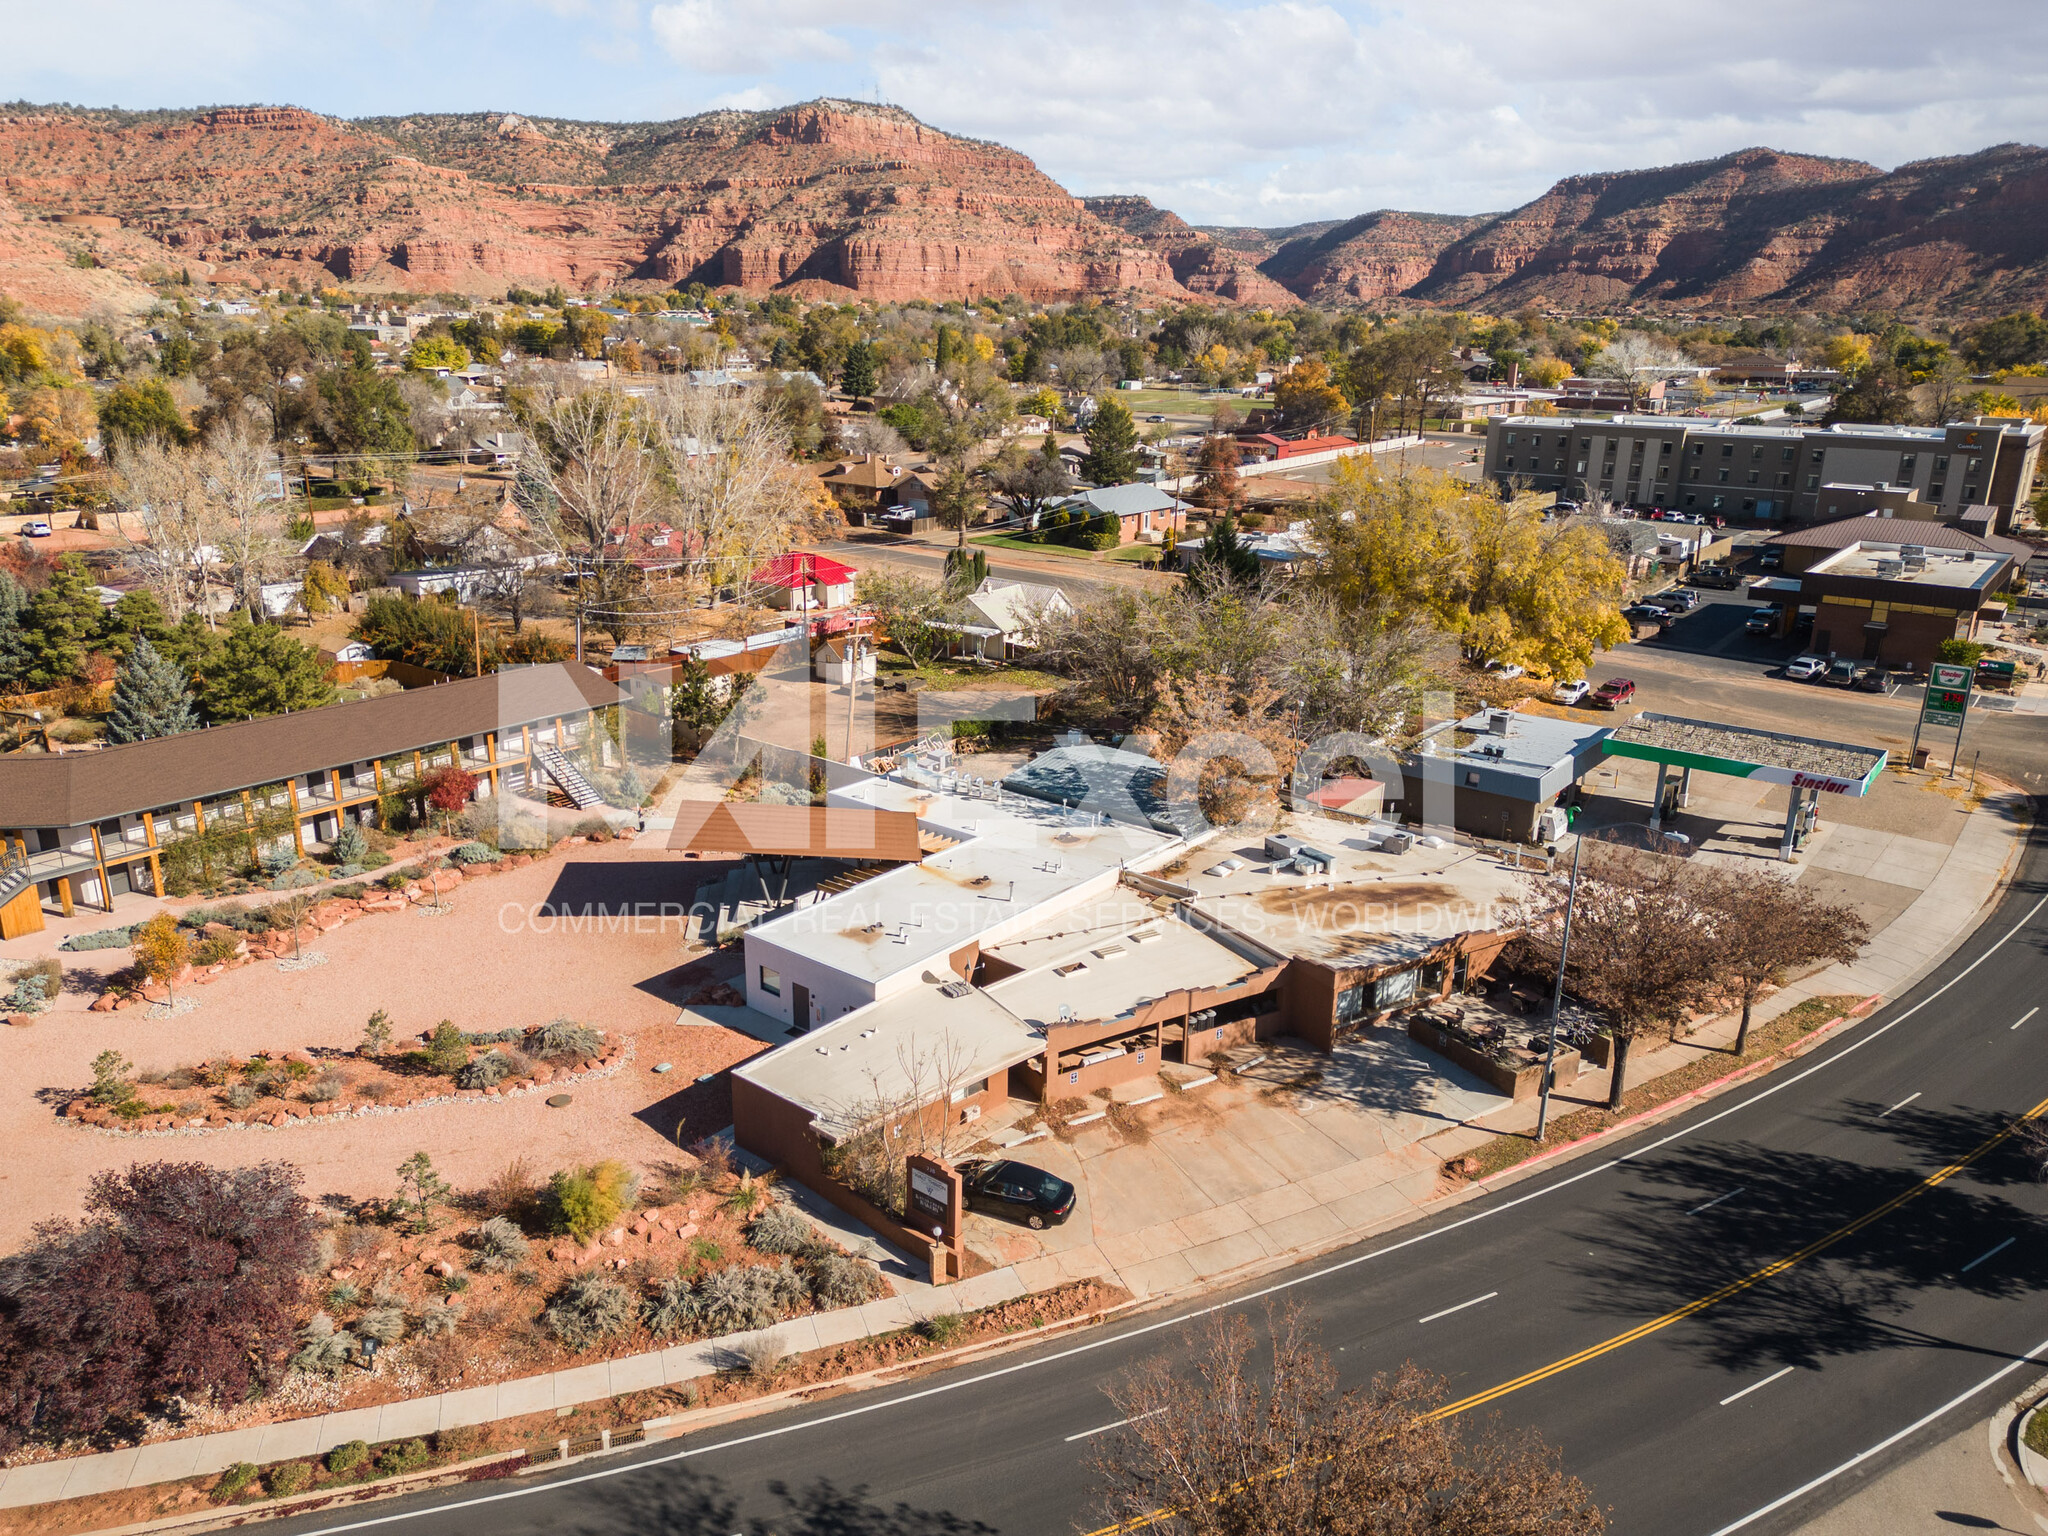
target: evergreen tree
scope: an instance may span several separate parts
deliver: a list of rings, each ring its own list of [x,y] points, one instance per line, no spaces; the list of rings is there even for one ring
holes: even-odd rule
[[[841,386],[846,395],[855,400],[872,396],[877,383],[877,368],[873,349],[866,341],[853,343],[846,351],[841,376]]]
[[[1085,434],[1089,451],[1081,466],[1081,474],[1096,486],[1125,485],[1134,479],[1138,466],[1136,426],[1130,411],[1118,401],[1109,398],[1100,405]]]
[[[10,691],[21,682],[29,664],[26,628],[30,599],[26,590],[10,571],[0,567],[0,692]]]
[[[153,642],[164,640],[171,630],[167,618],[157,598],[144,588],[122,594],[105,617],[106,636],[125,657],[138,638]]]
[[[1196,575],[1201,579],[1227,582],[1234,585],[1251,585],[1260,578],[1260,563],[1258,556],[1239,541],[1234,518],[1225,517],[1213,525],[1204,543]]]
[[[955,333],[951,327],[942,325],[937,328],[935,352],[935,364],[942,371],[956,358]]]
[[[168,736],[196,729],[199,723],[184,673],[174,663],[164,658],[146,636],[138,637],[118,673],[113,703],[107,724],[107,739],[118,744]]]
[[[61,559],[51,582],[37,594],[27,609],[24,638],[28,656],[26,679],[32,688],[47,690],[75,679],[88,653],[101,636],[106,614],[84,562],[74,554]]]
[[[295,640],[276,625],[238,621],[229,628],[212,672],[200,681],[200,702],[208,719],[216,722],[259,717],[331,703],[334,691],[314,648]]]

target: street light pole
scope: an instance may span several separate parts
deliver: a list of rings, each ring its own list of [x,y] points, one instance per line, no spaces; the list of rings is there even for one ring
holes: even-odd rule
[[[1575,844],[1566,913],[1550,1013],[1547,1048],[1539,1101],[1539,1116],[1535,1140],[1540,1144],[1546,1132],[1549,1099],[1553,1082],[1562,992],[1585,834],[1580,834]]]

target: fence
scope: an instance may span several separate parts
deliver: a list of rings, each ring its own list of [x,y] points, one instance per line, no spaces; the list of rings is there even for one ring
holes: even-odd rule
[[[343,686],[362,680],[389,678],[409,690],[455,680],[456,675],[425,668],[398,660],[373,659],[368,661],[336,662],[329,667],[326,675],[330,681]]]
[[[110,706],[116,684],[112,681],[92,684],[74,684],[34,693],[13,694],[0,698],[0,707],[11,711],[28,712],[49,708],[61,710],[95,712]]]

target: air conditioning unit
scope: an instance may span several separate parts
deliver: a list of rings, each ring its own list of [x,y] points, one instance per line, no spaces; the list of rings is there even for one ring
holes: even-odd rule
[[[981,1105],[970,1105],[963,1109],[961,1115],[961,1123],[965,1124],[975,1122],[981,1117],[982,1109]]]

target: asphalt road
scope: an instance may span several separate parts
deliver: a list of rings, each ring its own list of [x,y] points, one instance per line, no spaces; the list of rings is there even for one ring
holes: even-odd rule
[[[1093,1528],[1090,1456],[1117,1450],[1104,1384],[1151,1355],[1185,1363],[1204,1311],[1241,1306],[1262,1328],[1267,1301],[1299,1302],[1314,1316],[1347,1384],[1413,1359],[1514,1423],[1536,1426],[1611,1509],[1613,1531],[1675,1536],[1786,1532],[2033,1378],[2029,1355],[2048,1355],[2048,1193],[2001,1132],[2048,1095],[2048,854],[2038,836],[1999,910],[1919,987],[1795,1065],[1610,1147],[1233,1295],[1148,1315],[985,1363],[764,1416],[530,1483],[476,1486],[289,1524],[310,1531],[682,1533],[725,1536],[759,1520],[761,1531],[911,1536],[958,1530],[1053,1534]]]

